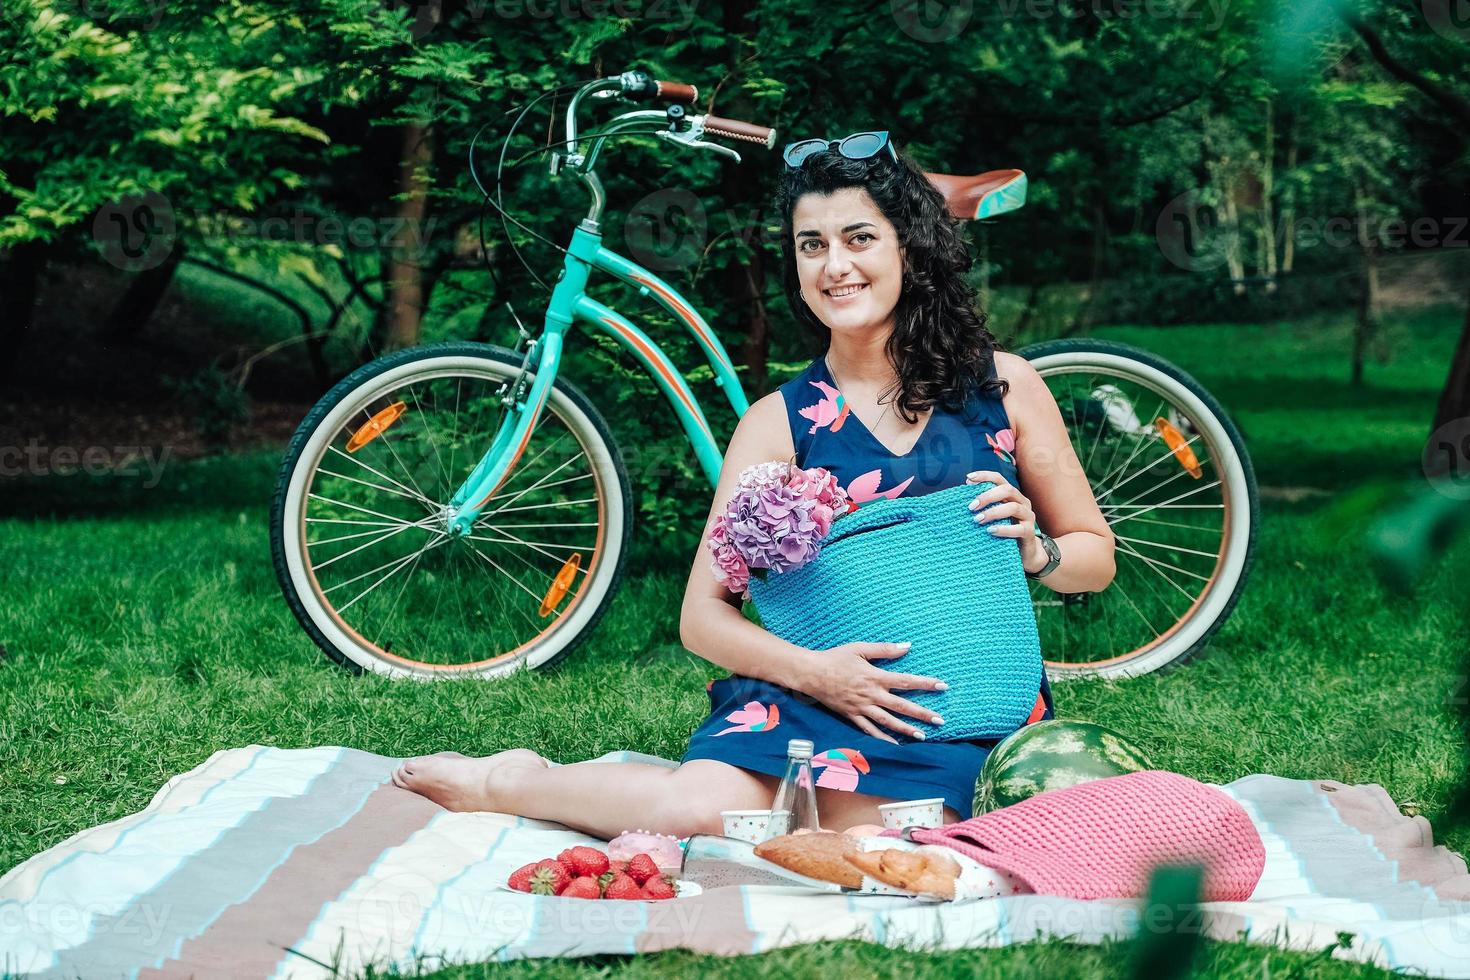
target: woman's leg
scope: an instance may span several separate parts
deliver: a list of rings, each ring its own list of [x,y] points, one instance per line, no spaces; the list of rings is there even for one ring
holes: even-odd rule
[[[878,805],[897,801],[892,799],[846,791],[823,788],[817,788],[817,798],[819,821],[823,828],[828,830],[843,831],[851,827],[865,824],[882,825],[881,816]],[[944,823],[958,822],[959,818],[957,811],[946,805],[943,809]]]
[[[769,808],[779,779],[713,760],[692,760],[675,769],[653,764],[586,762],[551,767],[544,758],[529,750],[516,749],[477,759],[450,753],[409,759],[392,775],[395,785],[418,792],[451,810],[508,812],[535,819],[552,820],[606,840],[625,830],[640,829],[682,837],[697,833],[721,833],[721,810]]]

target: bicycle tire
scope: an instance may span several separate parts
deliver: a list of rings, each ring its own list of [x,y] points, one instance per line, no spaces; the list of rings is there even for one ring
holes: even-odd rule
[[[420,670],[380,661],[368,654],[361,660],[328,636],[300,594],[300,587],[291,567],[292,553],[287,544],[286,526],[293,481],[303,456],[326,420],[356,392],[406,366],[432,361],[457,360],[490,361],[504,368],[508,378],[518,373],[523,356],[512,350],[485,344],[452,341],[409,348],[381,357],[355,370],[326,393],[301,422],[288,445],[278,474],[272,505],[270,528],[273,567],[290,610],[314,644],[336,663],[358,674],[371,670],[394,677],[427,678],[437,676],[495,678],[523,668],[548,670],[574,652],[596,628],[623,582],[632,526],[632,491],[623,456],[604,417],[580,389],[559,376],[548,399],[548,411],[553,403],[565,410],[569,405],[581,416],[610,459],[611,488],[618,498],[620,532],[607,540],[617,548],[612,567],[594,604],[569,635],[554,633],[559,642],[552,647],[488,670],[452,669]]]
[[[1117,668],[1090,669],[1085,665],[1047,661],[1048,676],[1055,681],[1085,676],[1127,677],[1176,669],[1205,653],[1211,640],[1232,614],[1239,600],[1253,564],[1260,514],[1257,481],[1246,443],[1238,427],[1214,395],[1187,372],[1162,357],[1131,345],[1110,341],[1087,339],[1063,339],[1029,345],[1014,352],[1032,362],[1042,362],[1041,373],[1078,359],[1099,361],[1108,358],[1132,361],[1162,375],[1191,394],[1205,410],[1219,429],[1239,466],[1241,489],[1248,517],[1246,530],[1240,544],[1241,557],[1228,593],[1219,604],[1209,622],[1178,650],[1167,655],[1140,656],[1133,670],[1134,660],[1123,661]]]

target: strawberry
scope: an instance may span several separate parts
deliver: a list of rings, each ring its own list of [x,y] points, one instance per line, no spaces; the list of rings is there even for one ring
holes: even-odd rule
[[[640,885],[659,874],[659,870],[649,855],[645,853],[637,853],[628,862],[626,873]]]
[[[539,862],[532,862],[513,871],[507,882],[509,887],[518,891],[531,892],[531,875],[536,869]]]
[[[573,875],[597,877],[610,869],[610,863],[606,854],[595,848],[588,846],[576,846],[563,853],[567,855],[563,862],[571,869]],[[560,856],[557,860],[563,860]]]
[[[600,899],[600,889],[596,879],[589,876],[578,876],[561,892],[561,897],[588,899]]]
[[[643,897],[652,900],[660,900],[671,899],[676,896],[676,890],[665,876],[659,875],[648,879],[642,886]]]
[[[564,865],[555,860],[547,859],[536,863],[530,875],[530,890],[533,894],[546,895],[559,895],[570,882],[572,876]]]
[[[632,878],[624,874],[619,874],[609,883],[604,892],[604,899],[623,899],[640,900],[644,898],[638,883]]]
[[[601,874],[597,879],[599,885],[604,891],[611,882],[622,873],[619,869],[611,868],[609,870]]]
[[[572,855],[574,848],[566,848],[557,855],[555,860],[567,867],[570,871],[573,867],[571,854]]]

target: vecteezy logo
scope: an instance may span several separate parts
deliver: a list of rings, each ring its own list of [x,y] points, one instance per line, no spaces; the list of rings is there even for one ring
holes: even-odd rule
[[[640,264],[653,271],[671,271],[692,267],[698,262],[708,237],[708,223],[703,205],[697,195],[685,189],[661,189],[646,196],[631,208],[624,224],[624,243],[630,254]]]
[[[890,0],[890,10],[895,23],[903,32],[916,40],[926,43],[942,43],[958,37],[969,23],[973,12],[973,0]]]
[[[1202,201],[1197,191],[1189,191],[1174,198],[1161,210],[1156,223],[1156,239],[1165,258],[1173,264],[1188,271],[1205,271],[1218,267],[1227,260],[1229,239],[1234,230],[1219,227],[1212,209]]]
[[[1462,40],[1470,40],[1470,0],[1421,0],[1421,8],[1428,23],[1435,32],[1446,38]]]
[[[1431,486],[1435,491],[1453,499],[1470,500],[1470,418],[1457,418],[1439,427],[1430,436],[1423,449],[1422,468]]]
[[[93,221],[93,235],[106,261],[118,268],[128,272],[137,272],[153,268],[162,263],[173,249],[177,239],[175,215],[170,202],[162,194],[151,191],[141,195],[134,195],[100,207]]]

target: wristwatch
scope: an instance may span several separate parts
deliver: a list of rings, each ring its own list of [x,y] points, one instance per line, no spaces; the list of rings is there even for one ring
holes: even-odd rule
[[[1039,579],[1051,573],[1059,564],[1061,560],[1060,548],[1052,538],[1037,527],[1036,536],[1040,541],[1049,558],[1048,563],[1034,573],[1029,571],[1025,573],[1028,578]]]

